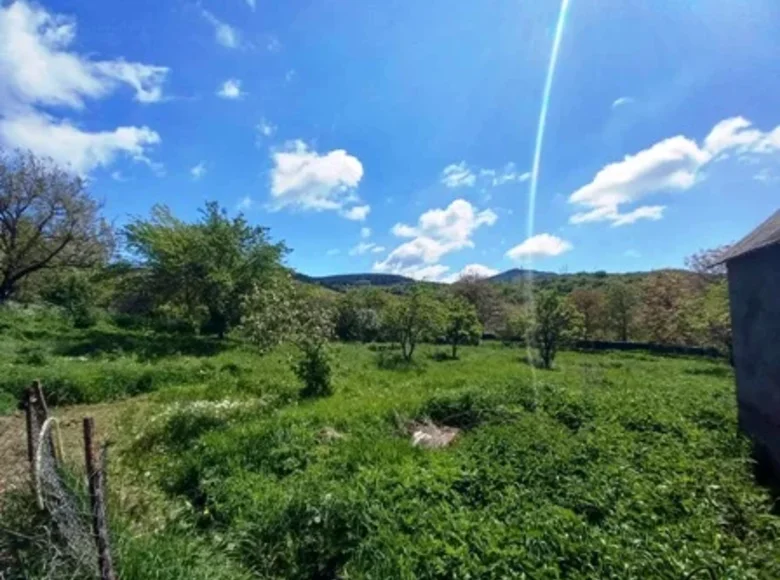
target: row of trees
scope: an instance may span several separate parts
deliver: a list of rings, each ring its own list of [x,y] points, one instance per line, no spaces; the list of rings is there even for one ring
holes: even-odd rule
[[[128,318],[222,337],[239,327],[261,347],[284,340],[295,342],[311,361],[331,335],[343,340],[396,341],[405,360],[411,360],[418,344],[425,340],[447,341],[455,358],[459,345],[477,340],[483,331],[537,346],[542,364],[549,367],[562,341],[573,338],[639,340],[676,344],[711,344],[728,350],[731,342],[724,274],[716,265],[722,248],[697,254],[688,259],[690,271],[663,271],[644,276],[585,275],[573,289],[562,287],[562,276],[552,282],[540,280],[532,288],[521,283],[502,287],[469,276],[448,287],[420,287],[394,292],[371,288],[341,294],[298,285],[282,262],[288,251],[283,242],[272,242],[267,229],[250,225],[242,215],[231,217],[215,203],[207,203],[197,220],[188,222],[175,217],[167,207],[154,207],[149,218],[135,218],[117,234],[100,216],[100,205],[88,194],[82,180],[31,154],[0,154],[0,303],[17,296],[35,295],[63,307],[77,325],[90,325],[92,305],[99,305]],[[116,240],[123,242],[117,255]],[[307,342],[314,335],[318,345]]]

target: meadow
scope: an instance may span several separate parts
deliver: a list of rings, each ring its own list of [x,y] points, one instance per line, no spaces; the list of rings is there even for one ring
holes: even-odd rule
[[[446,346],[422,344],[412,363],[400,363],[386,344],[334,343],[333,396],[301,400],[299,381],[290,368],[287,346],[262,355],[244,342],[120,327],[108,319],[84,330],[56,320],[44,309],[4,311],[0,324],[0,422],[12,418],[23,386],[40,377],[56,413],[87,413],[91,408],[70,406],[105,402],[102,429],[114,440],[110,477],[112,530],[117,566],[122,579],[247,578],[767,578],[780,578],[780,525],[768,490],[755,484],[747,441],[737,431],[733,373],[725,361],[690,357],[663,357],[645,353],[560,352],[551,371],[529,365],[525,349],[494,342],[462,347],[457,361],[445,356]],[[19,501],[7,501],[4,511],[0,566],[7,578],[41,578],[55,545],[19,539],[39,537],[46,524]],[[452,445],[438,450],[412,446],[412,431],[426,422],[461,430]]]

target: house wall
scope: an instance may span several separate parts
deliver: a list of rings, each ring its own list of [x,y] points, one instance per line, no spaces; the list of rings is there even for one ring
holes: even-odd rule
[[[734,259],[728,263],[728,277],[733,335],[733,346],[740,428],[758,443],[762,454],[769,460],[775,474],[780,475],[780,243]]]

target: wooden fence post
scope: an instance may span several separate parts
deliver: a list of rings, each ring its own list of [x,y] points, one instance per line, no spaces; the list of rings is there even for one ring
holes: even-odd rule
[[[94,419],[86,416],[83,420],[83,428],[88,487],[92,512],[92,521],[98,556],[98,563],[101,580],[117,580],[114,572],[110,550],[107,524],[103,478],[104,465],[97,465],[95,450],[93,445],[94,427]]]

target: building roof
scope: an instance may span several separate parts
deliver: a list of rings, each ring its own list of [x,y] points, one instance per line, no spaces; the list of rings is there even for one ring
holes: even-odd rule
[[[767,246],[780,243],[780,210],[778,210],[754,230],[730,248],[721,259],[721,262],[727,262],[733,259]]]

